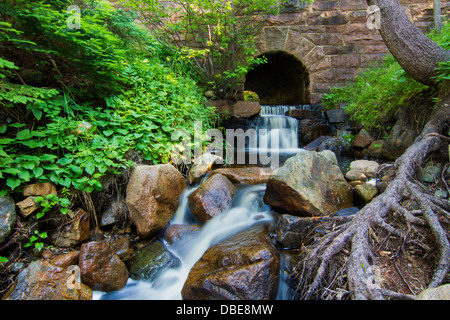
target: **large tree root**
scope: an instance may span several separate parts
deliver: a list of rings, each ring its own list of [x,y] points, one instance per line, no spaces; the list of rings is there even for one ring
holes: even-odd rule
[[[394,164],[396,175],[384,192],[374,199],[357,213],[351,221],[341,224],[324,236],[305,248],[301,261],[294,272],[298,285],[297,289],[302,299],[319,299],[323,297],[325,291],[335,284],[337,277],[345,278],[347,292],[351,294],[351,299],[359,299],[414,298],[414,295],[404,294],[383,289],[372,280],[377,276],[376,258],[371,248],[370,237],[375,235],[374,230],[381,230],[406,242],[409,231],[413,225],[431,230],[439,255],[436,268],[427,288],[432,288],[441,284],[449,271],[450,255],[450,248],[447,231],[441,225],[439,216],[449,219],[450,201],[436,198],[424,191],[414,177],[418,168],[422,165],[429,155],[440,148],[446,140],[440,134],[444,128],[450,115],[450,107],[445,104],[436,109],[420,135],[416,140]],[[399,228],[388,222],[393,212],[400,216],[407,228]],[[420,210],[410,210],[402,205],[407,198],[413,200],[419,205]],[[345,271],[346,277],[342,276]]]

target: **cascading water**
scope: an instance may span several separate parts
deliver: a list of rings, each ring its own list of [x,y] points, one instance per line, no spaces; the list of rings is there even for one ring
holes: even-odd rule
[[[287,111],[296,108],[293,106],[262,106],[260,116],[256,123],[255,128],[258,134],[258,152],[264,151],[263,141],[267,141],[267,147],[270,152],[294,152],[298,151],[298,120],[294,118],[284,115]],[[276,139],[279,141],[274,141]]]
[[[270,208],[261,201],[265,190],[265,185],[257,185],[242,188],[238,188],[234,201],[233,208],[213,218],[203,226],[200,232],[180,242],[170,245],[165,243],[166,248],[181,260],[181,266],[168,269],[162,273],[154,280],[150,282],[142,280],[139,281],[129,280],[125,288],[116,292],[104,294],[96,291],[95,298],[101,299],[163,300],[172,300],[181,299],[181,290],[188,275],[190,270],[193,266],[201,257],[205,251],[214,245],[240,232],[248,229],[257,224],[271,222],[273,218],[270,212]],[[189,221],[189,210],[186,206],[184,214]],[[193,190],[186,190],[182,197],[186,197]]]
[[[210,247],[240,232],[262,223],[267,224],[273,220],[270,207],[264,204],[263,199],[266,187],[265,185],[243,186],[238,187],[233,201],[233,205],[231,209],[213,218],[205,224],[199,232],[171,245],[164,242],[165,247],[172,253],[180,259],[181,263],[179,267],[166,269],[157,278],[152,281],[141,280],[137,281],[130,279],[124,289],[110,293],[94,292],[94,299],[98,299],[169,300],[181,299],[181,291],[191,269],[194,265]],[[262,106],[261,116],[251,122],[248,128],[253,128],[263,133],[258,133],[258,152],[265,147],[270,152],[274,152],[280,154],[284,153],[293,155],[299,151],[298,146],[298,120],[285,116],[286,111],[300,106]],[[187,205],[187,201],[190,194],[195,191],[198,186],[186,188],[180,199],[180,205],[170,224],[193,224],[197,221],[191,214]],[[283,267],[280,278],[281,279],[278,299],[288,299],[286,292],[287,288],[283,280]],[[276,142],[272,139],[280,139]],[[272,148],[275,144],[276,149]]]

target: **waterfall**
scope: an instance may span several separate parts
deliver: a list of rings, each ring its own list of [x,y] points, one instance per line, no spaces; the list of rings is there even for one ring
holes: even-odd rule
[[[273,218],[270,212],[270,208],[261,201],[265,191],[265,185],[257,185],[240,188],[239,187],[235,196],[233,208],[215,217],[206,223],[202,228],[200,232],[179,242],[172,244],[165,243],[166,248],[179,258],[181,262],[180,267],[167,269],[151,282],[143,280],[137,281],[129,279],[125,288],[119,291],[108,293],[94,292],[94,299],[123,300],[176,300],[181,299],[181,291],[189,272],[195,263],[200,259],[207,249],[236,234],[258,224],[271,222]],[[188,189],[182,197],[193,191]]]
[[[278,161],[272,161],[277,165],[271,167],[274,169],[288,158],[303,150],[298,148],[299,143],[298,132],[298,120],[292,117],[284,115],[290,110],[305,108],[305,106],[285,106],[263,105],[261,108],[260,116],[248,123],[248,129],[256,129],[257,141],[257,145],[248,145],[246,151],[251,155],[256,155],[260,158],[270,155],[272,160],[275,156]]]
[[[226,239],[257,224],[267,224],[273,220],[271,209],[263,201],[266,184],[251,186],[237,186],[237,190],[233,200],[233,205],[231,209],[216,216],[203,225],[199,232],[171,245],[163,240],[165,247],[181,261],[181,266],[167,269],[161,273],[152,281],[141,280],[137,281],[129,279],[127,285],[121,290],[110,293],[94,292],[94,299],[110,299],[157,300],[161,299],[168,300],[182,299],[181,291],[191,269],[208,249]],[[291,109],[307,108],[303,106],[262,106],[260,116],[248,123],[248,128],[256,129],[258,140],[257,146],[253,149],[246,145],[246,152],[269,152],[287,158],[301,151],[298,147],[298,120],[284,114]],[[197,189],[198,185],[188,187],[181,196],[179,207],[170,223],[175,224],[192,224],[196,223],[195,219],[191,214],[187,204],[189,195]],[[284,262],[282,258],[282,271],[280,275],[280,290],[277,299],[287,299],[288,286],[284,281],[286,277],[283,270]]]

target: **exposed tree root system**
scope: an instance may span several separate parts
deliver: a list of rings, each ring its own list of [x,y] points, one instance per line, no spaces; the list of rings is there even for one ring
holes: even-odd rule
[[[448,128],[447,121],[450,117],[450,107],[446,98],[447,104],[442,103],[434,112],[418,138],[390,168],[395,170],[395,176],[384,192],[363,208],[350,221],[326,225],[329,232],[304,249],[300,262],[294,272],[294,276],[298,284],[297,289],[301,299],[343,299],[348,298],[360,300],[365,299],[414,299],[418,293],[427,288],[432,288],[446,282],[450,261],[449,229],[450,217],[450,201],[435,197],[426,190],[416,178],[418,169],[422,166],[431,154],[448,144],[447,137],[441,135],[444,129]],[[443,171],[441,184],[448,186],[445,176],[446,170]]]

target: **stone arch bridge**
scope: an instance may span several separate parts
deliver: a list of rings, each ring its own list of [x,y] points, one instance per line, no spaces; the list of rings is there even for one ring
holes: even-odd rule
[[[269,63],[258,66],[246,76],[245,89],[258,92],[262,104],[294,104],[320,103],[322,96],[334,87],[341,86],[353,79],[360,71],[384,56],[388,51],[378,31],[367,28],[367,2],[363,0],[315,0],[312,4],[304,3],[300,0],[288,0],[286,6],[279,15],[269,18],[262,31],[256,38],[258,56],[265,55]],[[399,0],[404,9],[414,24],[426,32],[433,26],[433,0]],[[447,17],[450,2],[441,1],[442,15]]]

